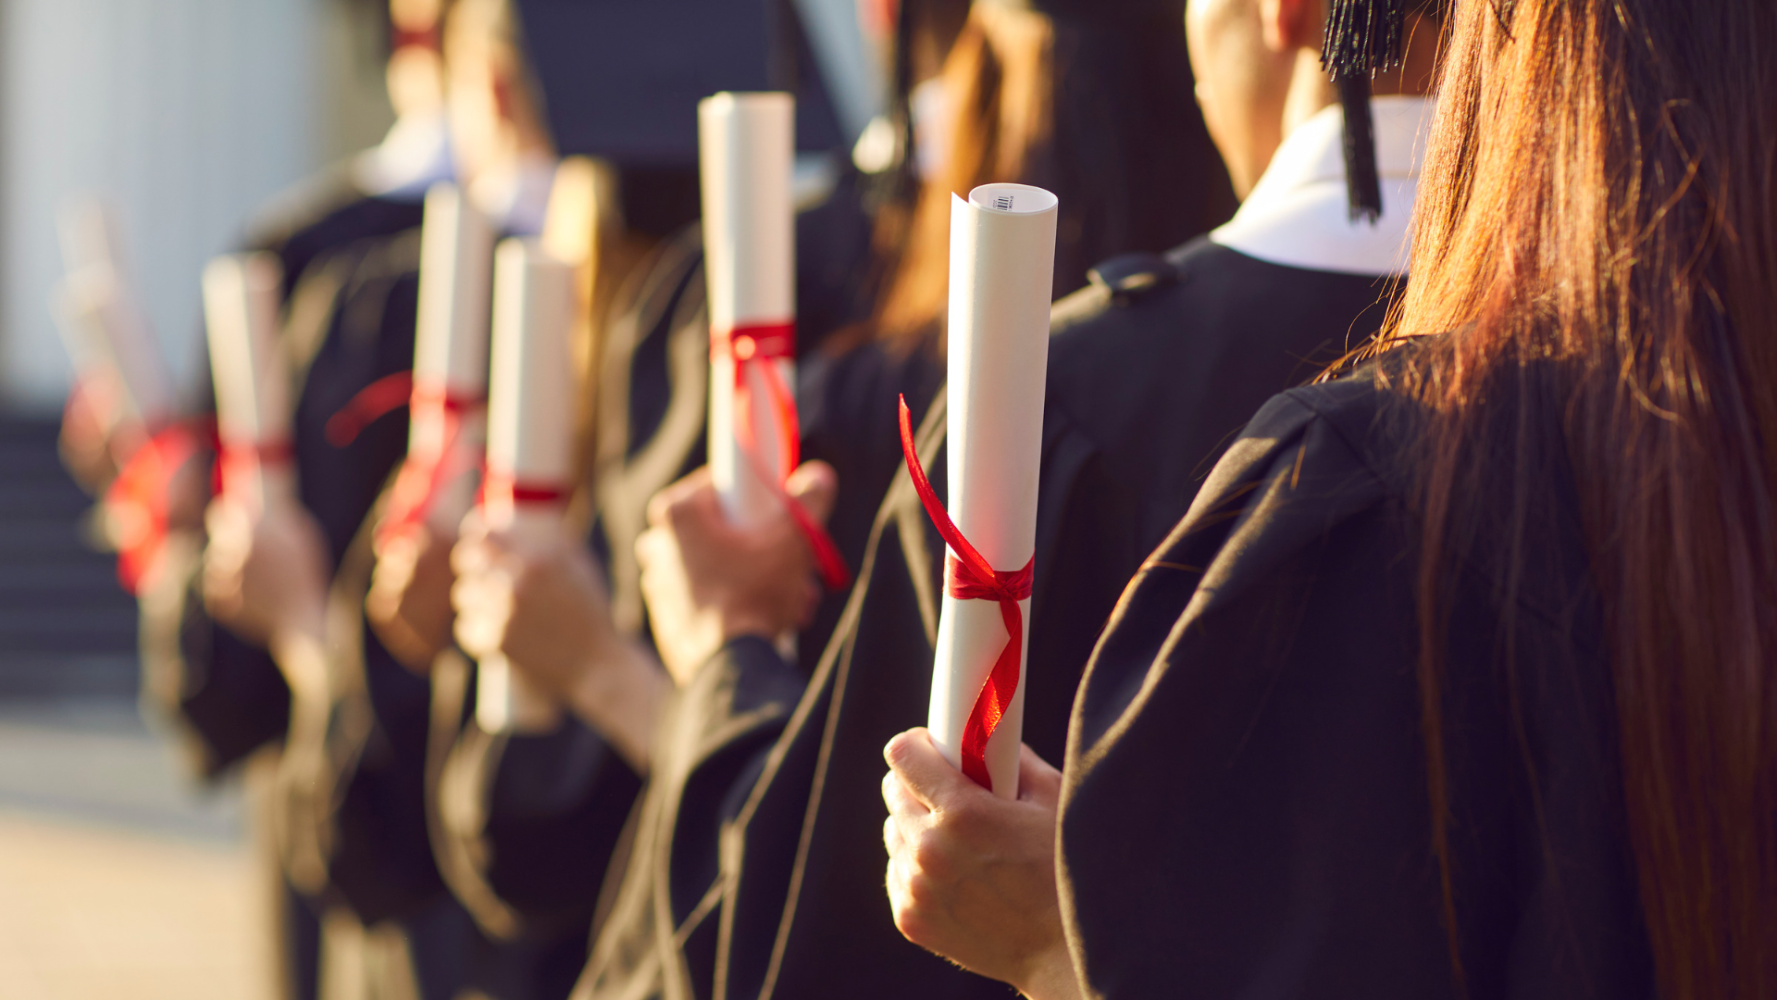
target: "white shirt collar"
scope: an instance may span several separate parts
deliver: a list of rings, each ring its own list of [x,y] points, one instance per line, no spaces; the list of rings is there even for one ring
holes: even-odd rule
[[[381,143],[359,155],[354,165],[356,183],[366,194],[401,201],[420,201],[434,183],[454,178],[454,166],[445,114],[441,112],[433,114],[411,114],[398,118]]]
[[[1383,211],[1375,225],[1350,219],[1342,147],[1343,116],[1337,104],[1322,110],[1285,137],[1267,169],[1232,220],[1210,234],[1211,241],[1269,263],[1328,272],[1377,275],[1405,273],[1410,250],[1410,223],[1420,168],[1435,101],[1423,97],[1381,96],[1372,99]]]

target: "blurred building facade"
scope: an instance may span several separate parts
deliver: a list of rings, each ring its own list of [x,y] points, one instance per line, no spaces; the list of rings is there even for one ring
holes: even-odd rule
[[[206,258],[238,242],[246,218],[276,193],[333,159],[376,142],[389,121],[375,6],[348,0],[0,0],[0,410],[43,414],[59,408],[72,374],[47,302],[62,269],[56,219],[68,199],[96,195],[111,202],[122,224],[127,259],[170,365],[185,383],[198,373],[199,271]]]

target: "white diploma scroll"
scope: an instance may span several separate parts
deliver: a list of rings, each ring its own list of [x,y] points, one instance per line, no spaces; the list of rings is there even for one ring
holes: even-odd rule
[[[414,372],[414,404],[411,410],[409,461],[447,461],[446,448],[478,449],[484,439],[485,415],[479,404],[487,387],[494,234],[492,224],[453,183],[441,182],[427,192],[422,234]],[[460,475],[442,486],[443,494],[433,498],[429,516],[440,528],[453,532],[474,501],[474,476]]]
[[[123,259],[120,228],[114,215],[100,202],[91,199],[69,206],[59,221],[68,277],[54,291],[53,308],[68,351],[81,377],[99,379],[112,391],[111,410],[102,415],[108,430],[125,421],[137,421],[151,432],[173,415],[173,384]]]
[[[489,527],[550,540],[562,538],[563,502],[573,474],[575,383],[571,344],[575,297],[573,267],[545,252],[537,241],[510,239],[501,243],[496,253],[493,299],[493,327],[487,426],[487,488],[483,510]],[[481,659],[476,720],[485,732],[537,732],[555,728],[560,712],[549,698],[533,690],[503,659]]]
[[[699,139],[708,306],[712,332],[712,370],[708,444],[712,480],[730,519],[741,525],[758,521],[778,503],[776,487],[789,472],[778,412],[764,364],[745,365],[746,393],[736,393],[735,354],[719,345],[737,330],[743,355],[773,331],[788,331],[792,346],[795,316],[794,210],[791,191],[794,154],[794,99],[787,93],[721,93],[700,102]],[[745,399],[750,413],[754,453],[766,473],[776,477],[777,483],[763,483],[737,437],[736,399]],[[772,360],[780,386],[793,395],[796,377],[793,356]],[[764,338],[745,338],[746,330],[766,331]]]
[[[294,481],[289,455],[291,440],[290,374],[277,331],[280,323],[282,268],[276,256],[264,252],[214,257],[203,271],[203,293],[219,435],[222,442],[223,487],[258,510],[293,496]]]
[[[993,184],[974,189],[966,202],[953,196],[948,341],[948,450],[949,512],[957,527],[997,572],[1022,570],[1034,553],[1049,324],[1058,200],[1046,190],[1015,184]],[[959,768],[965,726],[1008,639],[1000,605],[990,600],[958,600],[946,590],[937,638],[928,726],[940,751]],[[1025,683],[1021,661],[1016,692],[987,745],[985,760],[995,794],[1011,799],[1017,792]],[[1028,649],[1029,598],[1021,602],[1024,633],[1021,648]]]

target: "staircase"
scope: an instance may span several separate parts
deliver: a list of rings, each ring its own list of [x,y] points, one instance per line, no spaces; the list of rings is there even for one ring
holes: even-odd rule
[[[117,584],[112,557],[92,549],[84,539],[82,522],[91,503],[61,466],[56,449],[57,423],[52,419],[0,414],[0,698],[53,698],[132,697],[137,685],[135,600]]]

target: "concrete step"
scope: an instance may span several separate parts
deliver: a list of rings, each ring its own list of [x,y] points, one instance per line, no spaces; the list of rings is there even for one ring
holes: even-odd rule
[[[86,695],[129,696],[137,687],[135,601],[116,583],[113,556],[92,549],[83,523],[92,504],[62,468],[56,449],[56,421],[38,418],[26,419],[0,414],[0,698]]]

